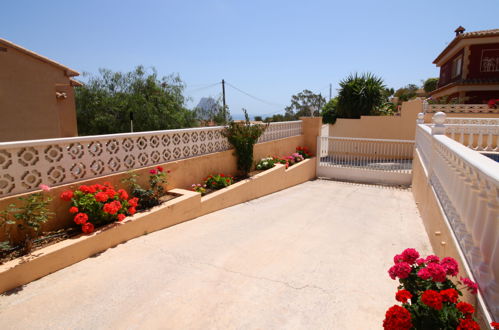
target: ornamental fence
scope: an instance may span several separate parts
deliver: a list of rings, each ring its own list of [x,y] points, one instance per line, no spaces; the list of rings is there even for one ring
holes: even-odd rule
[[[424,113],[434,113],[438,112],[451,113],[482,113],[499,114],[499,109],[491,108],[486,104],[429,104],[426,102],[424,102]]]
[[[363,138],[337,137],[325,137],[323,136],[318,138],[318,155],[320,155],[317,165],[317,175],[330,178],[351,181],[372,183],[395,184],[410,184],[412,176],[412,162],[414,147],[414,141],[410,140],[373,139]]]
[[[426,172],[430,183],[433,188],[458,242],[478,283],[487,306],[494,318],[499,318],[499,170],[499,164],[492,160],[445,135],[447,131],[444,114],[440,114],[440,119],[436,121],[435,125],[418,124],[416,130],[416,148]]]
[[[0,143],[0,197],[12,195],[37,190],[40,183],[56,186],[65,184],[168,162],[231,149],[229,143],[221,134],[223,126],[209,127],[117,134],[10,142]],[[258,142],[260,143],[302,134],[302,121],[271,123]]]

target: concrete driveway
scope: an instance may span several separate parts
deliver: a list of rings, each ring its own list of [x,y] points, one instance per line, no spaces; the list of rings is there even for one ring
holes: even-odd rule
[[[0,296],[0,329],[376,329],[380,328],[386,309],[396,303],[394,297],[397,283],[389,278],[387,272],[394,254],[410,246],[425,254],[430,253],[430,245],[410,191],[385,187],[316,180],[261,198],[216,212],[167,229],[137,238],[20,288],[16,293]]]

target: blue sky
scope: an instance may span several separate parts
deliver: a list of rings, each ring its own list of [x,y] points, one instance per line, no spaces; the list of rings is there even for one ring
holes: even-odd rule
[[[292,95],[306,89],[328,96],[330,82],[335,95],[339,81],[350,73],[369,71],[383,77],[386,85],[395,89],[409,83],[419,84],[422,79],[439,75],[432,61],[454,36],[453,30],[461,24],[469,31],[498,28],[499,0],[466,1],[462,0],[414,1],[389,0],[383,1],[311,1],[239,1],[217,0],[210,1],[88,0],[84,1],[50,0],[2,0],[0,4],[0,36],[57,61],[78,71],[94,73],[101,67],[127,72],[140,64],[157,69],[160,75],[178,73],[187,85],[186,93],[195,103],[203,96],[218,96],[222,90],[219,85],[209,86],[224,79],[233,85],[267,102],[263,103],[247,96],[227,86],[227,102],[233,115],[238,116],[244,106],[252,115],[277,113],[288,104]]]

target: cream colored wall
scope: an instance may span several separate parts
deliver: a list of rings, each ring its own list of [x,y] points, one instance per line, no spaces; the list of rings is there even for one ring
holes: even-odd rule
[[[415,124],[418,112],[422,112],[422,102],[420,99],[402,103],[401,116],[363,116],[359,119],[337,119],[336,123],[330,126],[329,132],[330,136],[341,137],[372,138],[377,139],[391,139],[414,140],[415,134]]]
[[[415,140],[415,131],[417,114],[423,111],[423,104],[422,100],[417,99],[403,103],[400,116],[363,116],[359,119],[338,119],[334,125],[330,125],[329,136],[342,137],[368,138],[377,139],[390,139]],[[477,113],[447,113],[447,117],[470,117],[481,118],[485,117],[498,118],[499,114]],[[429,113],[425,115],[425,123],[431,123],[433,113]]]
[[[6,52],[0,52],[0,142],[9,141],[77,136],[76,116],[73,89],[70,85],[69,77],[66,76],[63,70],[34,58],[8,46]],[[66,91],[69,96],[63,100],[56,100],[56,91]]]
[[[158,164],[173,172],[168,176],[168,182],[167,189],[180,188],[189,189],[193,183],[201,183],[205,177],[211,174],[223,173],[227,174],[236,175],[236,159],[231,149],[227,151],[214,153],[196,157],[160,164]],[[70,189],[74,190],[82,184],[89,185],[108,181],[117,187],[125,187],[120,181],[129,174],[121,172],[116,174],[105,176],[90,180],[81,181],[76,183],[64,185],[52,188],[49,194],[53,199],[50,209],[58,215],[43,226],[43,231],[50,231],[66,227],[72,224],[71,218],[68,212],[68,203],[64,202],[59,199],[61,192]],[[264,157],[269,156],[287,156],[294,152],[297,146],[305,146],[312,148],[313,146],[306,144],[306,139],[304,135],[292,137],[256,144],[254,150],[254,160],[255,162]],[[318,135],[320,131],[320,118],[313,118],[309,123],[305,131],[313,137]],[[135,170],[139,177],[138,183],[146,186],[149,175],[148,171],[156,166],[151,166]],[[9,204],[18,202],[17,197],[29,195],[30,193],[12,196],[0,199],[0,210],[6,209]],[[5,238],[5,233],[0,231],[0,242]],[[16,233],[12,233],[14,241],[20,238]],[[312,127],[318,127],[314,134]],[[316,142],[316,137],[310,139]]]
[[[456,241],[453,237],[452,229],[449,226],[437,197],[429,181],[427,171],[423,166],[419,155],[416,149],[413,159],[413,163],[412,192],[434,252],[438,257],[451,257],[457,260],[459,267],[459,276],[466,277],[471,277],[464,266],[465,262],[464,256],[461,254]],[[477,296],[470,294],[467,290],[462,290],[466,301],[477,306]],[[483,311],[479,311],[476,316],[483,327],[485,323],[483,315]]]

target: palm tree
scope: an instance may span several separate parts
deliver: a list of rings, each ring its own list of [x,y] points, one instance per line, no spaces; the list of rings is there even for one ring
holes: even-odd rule
[[[386,102],[386,90],[382,78],[378,77],[371,73],[365,73],[361,75],[354,73],[356,74],[351,74],[345,79],[340,82],[340,90],[338,95],[337,112],[337,116],[340,118],[360,118],[361,115],[370,115],[375,113],[378,108]]]

